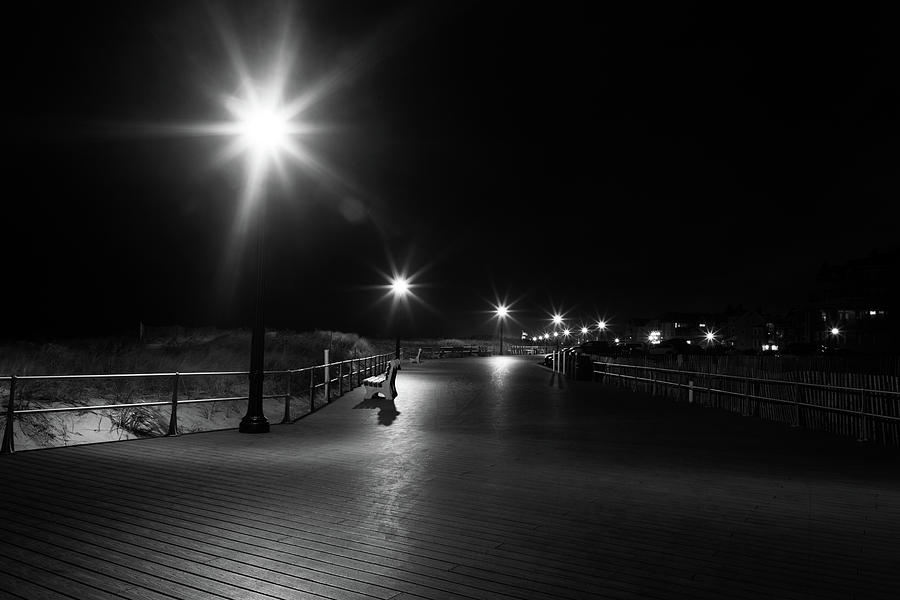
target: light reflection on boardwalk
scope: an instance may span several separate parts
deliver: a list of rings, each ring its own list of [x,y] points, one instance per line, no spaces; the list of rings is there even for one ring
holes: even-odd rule
[[[900,466],[898,457],[850,442],[590,383],[563,379],[538,365],[536,357],[469,357],[402,365],[396,401],[364,400],[357,389],[308,418],[258,436],[226,431],[160,439],[24,452],[0,458],[0,598],[259,598],[410,599],[779,598],[896,598],[900,585]]]

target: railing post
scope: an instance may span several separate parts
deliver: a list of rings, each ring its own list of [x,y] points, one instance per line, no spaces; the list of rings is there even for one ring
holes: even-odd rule
[[[692,380],[688,380],[688,400],[689,404],[690,404],[694,402],[694,381]]]
[[[794,383],[794,389],[795,389],[793,406],[794,410],[793,421],[789,427],[796,428],[800,427],[799,398],[801,393],[802,387],[798,384]]]
[[[15,404],[16,376],[12,375],[10,379],[9,396],[8,400],[6,420],[2,442],[2,446],[0,446],[0,455],[5,455],[14,453],[14,430]]]
[[[315,368],[310,366],[309,373],[309,411],[310,413],[314,412],[315,408],[315,404],[314,400],[315,396],[315,386],[314,382],[315,378]]]
[[[284,402],[284,413],[282,423],[291,423],[291,393],[292,377],[292,373],[289,369],[287,372],[287,381],[286,392]]]
[[[343,394],[343,366],[344,362],[342,361],[338,363],[338,382],[339,388],[338,397],[341,397]]]
[[[752,416],[750,408],[750,387],[751,383],[749,378],[744,380],[744,396],[742,402],[742,416]]]
[[[179,373],[175,372],[173,379],[173,387],[172,394],[170,418],[167,436],[178,436],[177,419],[178,393],[179,391]]]
[[[859,433],[857,441],[865,442],[868,441],[868,432],[867,419],[865,410],[866,390],[862,389],[860,394],[859,411]]]
[[[330,379],[329,356],[329,349],[324,349],[324,384],[325,402],[326,404],[330,402]]]

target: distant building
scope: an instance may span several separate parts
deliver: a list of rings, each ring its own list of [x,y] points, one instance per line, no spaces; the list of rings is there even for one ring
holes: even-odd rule
[[[895,352],[899,333],[897,288],[900,281],[900,250],[888,252],[874,253],[867,257],[850,261],[841,265],[823,267],[816,277],[815,288],[811,293],[809,302],[790,311],[788,317],[788,336],[792,341],[813,343],[827,348],[866,352]]]

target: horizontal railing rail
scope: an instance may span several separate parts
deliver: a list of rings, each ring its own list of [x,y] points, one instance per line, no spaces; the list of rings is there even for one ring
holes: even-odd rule
[[[751,416],[760,416],[759,404],[787,407],[788,411],[769,411],[763,418],[783,422],[793,427],[803,427],[854,436],[860,441],[878,441],[887,445],[900,445],[900,391],[826,383],[671,368],[647,364],[632,364],[590,359],[589,375],[592,381],[604,383],[607,376],[619,381],[640,384],[652,394],[665,393],[669,390],[687,394],[689,402],[703,398],[701,403]],[[552,352],[552,369],[572,377],[583,379],[587,361],[571,351]],[[722,402],[723,396],[736,402]]]
[[[17,418],[50,413],[69,413],[167,406],[171,406],[167,436],[179,435],[177,411],[179,405],[247,400],[247,395],[197,398],[180,398],[180,384],[187,378],[249,376],[249,371],[197,371],[193,372],[171,372],[47,375],[0,375],[0,382],[7,382],[9,392],[5,414],[5,424],[0,454],[12,454],[15,450],[15,435],[14,424]],[[17,407],[17,389],[22,383],[34,381],[159,379],[171,379],[171,399],[70,406],[53,406],[37,408]],[[284,379],[283,392],[263,394],[262,399],[284,399],[284,414],[281,423],[294,422],[291,399],[299,396],[296,392],[308,395],[309,406],[305,416],[317,410],[316,402],[317,394],[321,391],[325,404],[330,403],[335,389],[338,397],[350,390],[361,385],[364,378],[384,371],[393,353],[388,353],[364,357],[357,357],[303,368],[263,371],[270,382]],[[302,388],[294,385],[295,380],[302,378],[306,380]]]

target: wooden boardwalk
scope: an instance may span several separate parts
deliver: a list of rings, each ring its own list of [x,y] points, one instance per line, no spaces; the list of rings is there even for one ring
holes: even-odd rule
[[[405,364],[397,378],[397,401],[362,401],[362,389],[352,390],[326,408],[291,425],[273,425],[270,434],[250,435],[232,431],[24,452],[0,458],[0,598],[51,599],[384,599],[406,600],[521,599],[895,599],[900,597],[900,464],[897,453],[588,382],[563,380],[537,364],[537,357],[474,357]]]

